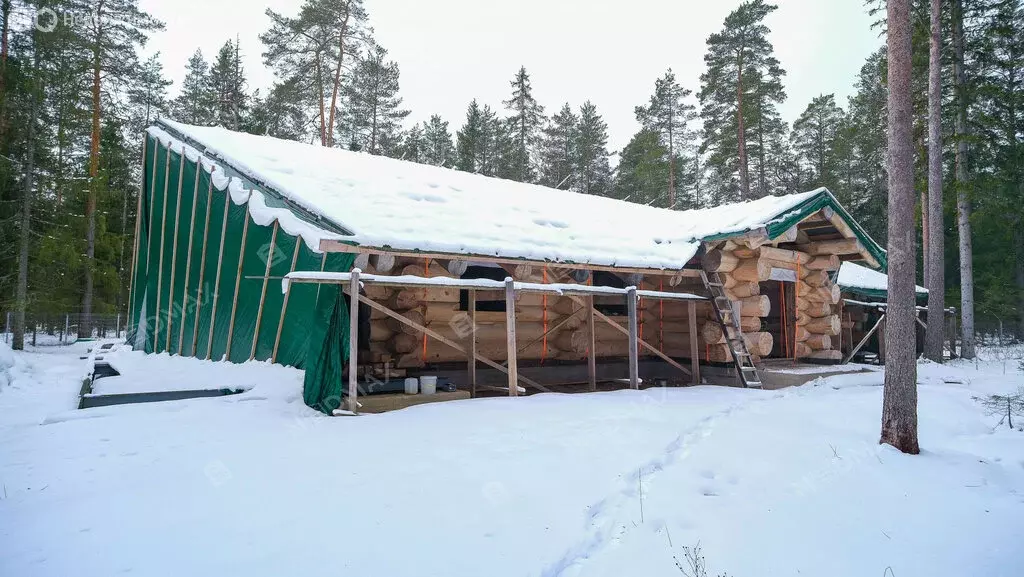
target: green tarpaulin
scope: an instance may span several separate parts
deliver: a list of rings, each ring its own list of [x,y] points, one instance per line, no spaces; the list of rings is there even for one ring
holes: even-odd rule
[[[144,190],[137,243],[138,255],[133,279],[130,342],[143,351],[234,362],[266,360],[306,369],[304,397],[307,404],[328,414],[339,406],[344,388],[340,374],[347,361],[349,330],[347,299],[336,285],[295,284],[284,296],[279,278],[293,270],[350,271],[354,254],[320,254],[312,251],[300,237],[290,235],[273,223],[263,227],[254,221],[246,204],[235,204],[227,191],[211,186],[211,175],[186,157],[169,149],[147,134],[144,170]],[[263,190],[243,177],[246,188]]]

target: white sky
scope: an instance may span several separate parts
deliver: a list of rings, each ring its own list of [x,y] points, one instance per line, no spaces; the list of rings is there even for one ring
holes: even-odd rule
[[[535,96],[550,115],[568,101],[574,108],[590,98],[609,124],[610,150],[621,149],[638,128],[632,109],[648,100],[655,79],[671,66],[683,87],[698,92],[707,35],[720,30],[724,17],[741,2],[737,0],[632,0],[628,2],[601,0],[521,0],[498,3],[479,0],[364,0],[376,38],[401,68],[401,94],[411,114],[407,123],[423,120],[436,112],[450,122],[453,135],[464,120],[466,106],[473,97],[500,110],[510,91],[509,82],[521,64],[530,72]],[[777,56],[787,73],[785,84],[788,98],[781,108],[783,118],[792,122],[815,95],[834,92],[840,105],[845,105],[856,75],[867,56],[882,44],[861,0],[776,0],[780,8],[766,19]],[[143,7],[166,23],[166,30],[152,37],[146,52],[161,51],[166,74],[174,81],[170,94],[175,94],[185,73],[185,62],[198,46],[210,60],[226,39],[240,37],[250,88],[267,88],[274,77],[263,65],[258,35],[270,25],[263,11],[268,7],[287,14],[295,14],[302,0],[140,0]]]

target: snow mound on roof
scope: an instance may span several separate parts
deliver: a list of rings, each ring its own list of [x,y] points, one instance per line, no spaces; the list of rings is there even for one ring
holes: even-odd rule
[[[869,290],[879,290],[886,291],[888,287],[887,282],[888,275],[851,262],[842,262],[837,279],[837,283],[840,287],[847,288],[857,288]],[[929,292],[923,287],[917,286],[916,289],[920,294]]]
[[[751,202],[690,211],[674,211],[377,156],[297,142],[230,131],[219,127],[199,127],[161,120],[169,128],[205,147],[207,155],[219,158],[247,176],[269,186],[293,202],[353,233],[344,239],[366,247],[645,268],[680,269],[693,257],[703,237],[756,229],[824,190],[781,197],[766,197]]]

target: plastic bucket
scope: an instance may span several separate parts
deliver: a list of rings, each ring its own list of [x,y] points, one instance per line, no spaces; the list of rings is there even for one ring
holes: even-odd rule
[[[437,376],[421,376],[419,379],[420,390],[421,394],[431,395],[436,393]]]
[[[405,379],[404,384],[404,390],[405,394],[418,394],[418,387],[419,383],[417,378],[411,377]]]

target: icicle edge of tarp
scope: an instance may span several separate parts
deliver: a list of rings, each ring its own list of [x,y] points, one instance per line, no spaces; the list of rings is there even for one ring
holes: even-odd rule
[[[248,203],[251,217],[254,223],[263,226],[271,226],[275,220],[279,223],[280,228],[291,236],[300,237],[312,253],[323,254],[320,245],[322,240],[342,240],[346,237],[323,229],[300,218],[287,208],[278,208],[267,206],[266,195],[256,187],[247,187],[245,182],[237,176],[228,176],[222,166],[190,145],[176,138],[158,126],[149,126],[146,131],[148,135],[156,139],[162,146],[200,166],[210,175],[214,186],[218,191],[228,191],[234,204],[241,205]]]

